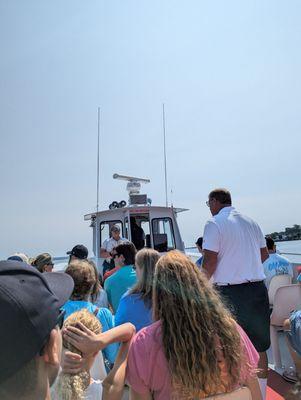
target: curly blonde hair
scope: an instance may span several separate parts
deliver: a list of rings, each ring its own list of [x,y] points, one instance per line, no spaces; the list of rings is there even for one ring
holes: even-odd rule
[[[76,374],[69,374],[61,372],[58,379],[57,390],[57,398],[60,400],[83,400],[85,391],[88,387],[91,379],[89,371],[84,370]],[[64,323],[64,327],[73,326],[77,326],[78,322],[80,322],[93,332],[96,334],[100,333],[102,331],[102,327],[98,319],[86,309],[81,310],[73,313],[68,317]],[[81,354],[81,352],[71,344],[64,339],[63,340],[63,344],[64,348],[74,353]]]
[[[153,306],[154,320],[160,320],[162,325],[162,343],[171,376],[172,390],[172,398],[189,399],[198,399],[233,390],[242,379],[241,374],[241,368],[244,363],[245,370],[249,371],[245,361],[244,353],[236,323],[203,273],[200,272],[193,262],[180,252],[172,251],[160,258],[156,265],[153,289]]]

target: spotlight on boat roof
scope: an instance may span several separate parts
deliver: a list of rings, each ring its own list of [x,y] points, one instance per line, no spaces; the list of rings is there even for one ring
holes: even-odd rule
[[[113,201],[109,206],[109,208],[110,210],[115,209],[122,208],[126,206],[126,202],[127,201],[123,200],[119,202],[115,201]]]
[[[109,206],[109,208],[110,210],[119,208],[119,203],[117,201],[113,201]]]

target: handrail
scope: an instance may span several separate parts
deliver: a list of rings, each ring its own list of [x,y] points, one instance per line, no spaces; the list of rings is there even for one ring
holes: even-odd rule
[[[279,254],[292,255],[294,255],[301,256],[301,253],[297,253],[283,252],[279,252]]]

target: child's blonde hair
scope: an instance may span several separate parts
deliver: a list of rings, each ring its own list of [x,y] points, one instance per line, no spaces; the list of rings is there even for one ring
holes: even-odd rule
[[[90,371],[82,371],[77,374],[69,374],[61,372],[58,379],[57,390],[58,400],[82,400],[84,397],[84,392],[88,387],[90,383]],[[68,317],[64,323],[64,327],[73,326],[77,327],[78,322],[80,322],[93,332],[97,334],[101,333],[102,327],[98,319],[91,313],[86,309],[81,310],[73,313]],[[63,340],[63,344],[64,348],[74,353],[81,354],[81,352],[71,344],[64,339]]]

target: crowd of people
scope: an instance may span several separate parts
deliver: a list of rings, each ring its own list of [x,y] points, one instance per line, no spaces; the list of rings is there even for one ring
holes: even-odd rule
[[[206,224],[203,237],[198,238],[196,244],[202,255],[195,264],[184,254],[175,250],[162,254],[150,248],[136,249],[134,244],[121,237],[119,226],[112,225],[110,238],[101,245],[101,256],[105,259],[102,274],[90,258],[86,246],[76,245],[69,253],[68,266],[64,272],[53,272],[54,261],[49,253],[43,253],[32,259],[21,253],[16,253],[0,263],[0,307],[3,318],[0,330],[0,399],[49,400],[113,400],[122,399],[126,386],[132,400],[200,399],[237,390],[243,387],[249,388],[253,400],[265,399],[267,379],[267,359],[266,352],[270,345],[269,326],[270,313],[267,289],[270,280],[282,267],[282,273],[292,273],[286,261],[275,256],[275,248],[254,221],[242,215],[233,207],[230,193],[224,189],[216,189],[209,194],[208,203],[212,217]],[[286,324],[291,351],[297,352],[296,367],[301,353],[301,312],[296,312]]]

